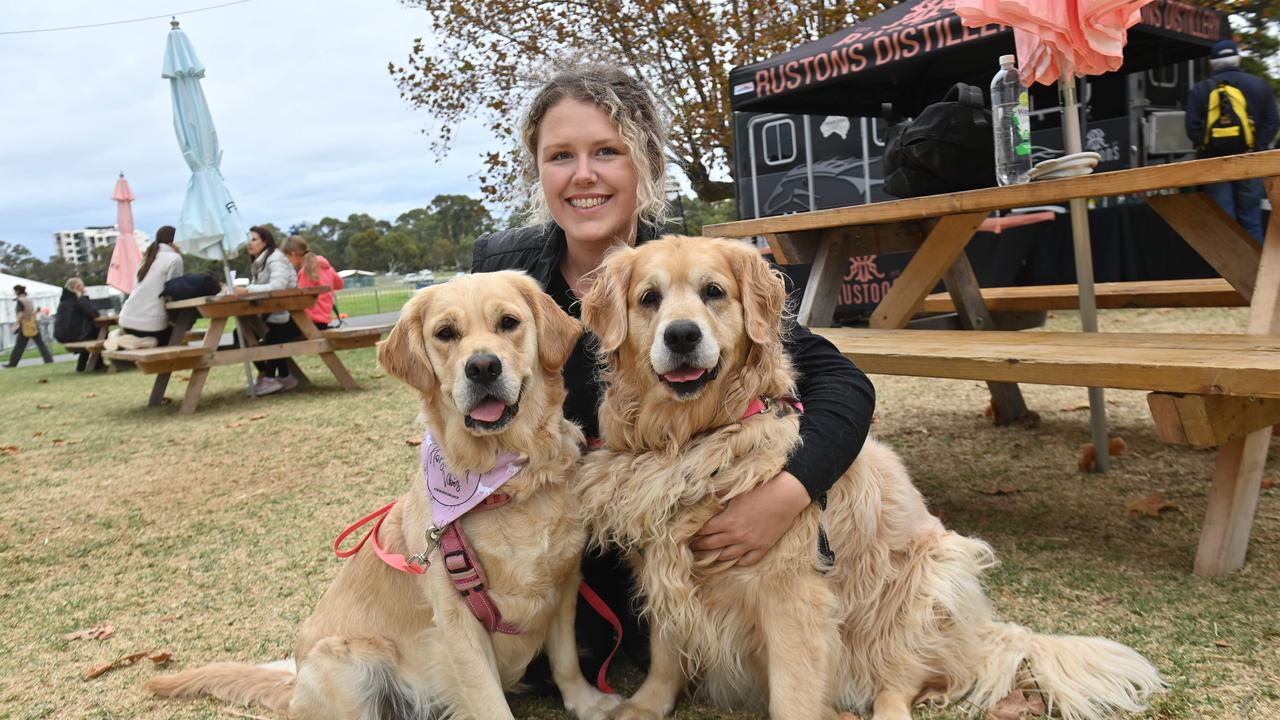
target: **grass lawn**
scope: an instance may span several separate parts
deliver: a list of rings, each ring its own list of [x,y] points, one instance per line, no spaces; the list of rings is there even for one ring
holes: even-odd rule
[[[161,701],[144,695],[140,684],[155,671],[148,660],[84,681],[85,670],[137,652],[171,652],[173,669],[219,660],[264,661],[289,656],[296,630],[340,567],[330,545],[339,530],[401,492],[417,473],[416,401],[409,390],[383,374],[370,348],[341,354],[363,389],[344,393],[316,358],[302,361],[314,386],[253,401],[242,396],[243,374],[237,366],[212,371],[196,416],[180,417],[175,406],[146,407],[151,378],[138,372],[78,375],[67,362],[0,371],[5,421],[0,436],[0,718],[199,718],[266,717],[266,711],[228,707],[216,701]],[[1003,563],[987,579],[999,616],[1048,632],[1103,634],[1135,647],[1155,662],[1172,686],[1142,718],[1280,718],[1280,509],[1275,488],[1262,491],[1245,570],[1221,579],[1200,579],[1190,573],[1215,453],[1162,445],[1154,433],[1142,392],[1107,391],[1112,427],[1129,445],[1105,476],[1077,472],[1078,449],[1089,437],[1085,389],[1024,385],[1027,403],[1043,417],[1038,428],[995,428],[983,416],[988,394],[982,383],[875,376],[880,400],[874,433],[901,452],[920,487],[950,527],[991,541]],[[1103,330],[1235,332],[1244,327],[1244,310],[1106,311]],[[1124,503],[1158,491],[1177,508],[1158,517],[1128,517]],[[561,718],[564,713],[551,700],[513,699],[518,718]],[[685,703],[675,713],[682,720],[759,718]],[[106,640],[67,641],[63,635],[105,621],[117,628]],[[923,720],[956,720],[969,716],[964,706],[917,711]],[[1265,475],[1280,475],[1280,442],[1275,442]],[[1050,327],[1077,328],[1074,313],[1058,313]],[[169,397],[178,399],[184,386],[181,372],[171,381]],[[634,671],[616,684],[634,690]]]

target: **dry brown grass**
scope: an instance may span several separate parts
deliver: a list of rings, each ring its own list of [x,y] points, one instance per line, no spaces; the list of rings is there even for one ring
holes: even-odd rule
[[[343,353],[364,390],[344,394],[318,363],[304,363],[317,387],[255,402],[240,396],[238,368],[214,371],[199,412],[191,418],[143,405],[151,379],[138,373],[80,376],[66,363],[0,372],[4,414],[0,446],[17,446],[18,454],[0,456],[0,718],[245,717],[245,712],[210,701],[159,701],[142,694],[141,683],[153,671],[148,661],[85,682],[83,671],[136,651],[172,651],[176,667],[217,659],[270,660],[288,655],[294,632],[339,567],[329,547],[338,530],[397,493],[416,471],[414,400],[406,389],[381,374],[368,350]],[[1174,686],[1146,716],[1163,718],[1280,718],[1280,626],[1274,604],[1280,582],[1280,518],[1275,489],[1262,492],[1247,568],[1227,578],[1207,580],[1189,575],[1214,454],[1166,446],[1155,438],[1141,393],[1108,391],[1112,427],[1129,445],[1106,476],[1076,471],[1077,449],[1089,436],[1084,389],[1024,385],[1027,402],[1043,416],[1039,428],[994,428],[982,415],[988,397],[981,383],[878,376],[879,408],[874,432],[901,452],[926,495],[952,528],[990,540],[1004,563],[990,577],[991,594],[1001,616],[1047,631],[1106,634],[1136,647],[1153,659]],[[1103,316],[1103,330],[1240,331],[1243,311],[1113,311]],[[1123,504],[1157,490],[1179,507],[1158,518],[1129,518]],[[524,698],[515,702],[519,717],[562,717],[551,701]],[[62,635],[104,621],[118,627],[113,638],[67,642]],[[756,717],[682,704],[676,716],[683,719]],[[918,712],[929,720],[964,718],[965,707]],[[1074,329],[1074,315],[1062,313],[1050,325]],[[1267,474],[1277,475],[1280,457],[1273,452]],[[1013,495],[986,494],[995,486],[1012,487]]]

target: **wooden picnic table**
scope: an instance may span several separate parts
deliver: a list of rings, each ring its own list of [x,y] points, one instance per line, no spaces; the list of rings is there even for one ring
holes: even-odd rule
[[[90,371],[96,370],[101,361],[101,354],[104,348],[104,344],[112,326],[118,323],[119,315],[114,313],[106,315],[98,315],[93,319],[98,332],[94,339],[62,343],[65,349],[75,352],[89,352],[85,370]],[[114,365],[111,370],[115,370]]]
[[[1195,568],[1197,573],[1209,575],[1232,571],[1243,564],[1273,423],[1280,422],[1280,396],[1256,390],[1280,384],[1280,252],[1280,149],[1039,182],[710,225],[703,234],[727,237],[764,236],[780,264],[813,263],[797,316],[801,323],[818,329],[831,326],[839,285],[852,256],[908,251],[916,253],[871,315],[869,331],[846,328],[822,330],[848,357],[874,372],[988,380],[997,419],[1011,422],[1028,412],[1015,381],[1150,390],[1149,403],[1161,438],[1198,446],[1215,437],[1220,450]],[[1206,305],[1248,304],[1248,335],[1268,335],[1245,350],[1225,335],[1168,336],[1149,334],[1024,333],[995,330],[991,311],[963,250],[991,211],[1115,195],[1140,195],[1242,298],[1235,304],[1221,286],[1195,289]],[[1264,177],[1273,209],[1264,247],[1202,192],[1166,192],[1204,184]],[[963,327],[984,333],[903,330],[942,279]],[[1120,307],[1137,298],[1163,295],[1145,285],[1128,295],[1120,288],[1108,288],[1107,306]],[[1020,310],[1035,306],[1034,290],[1015,293]],[[1041,293],[1061,307],[1064,287]]]
[[[386,327],[345,328],[320,331],[306,313],[321,294],[329,291],[327,285],[274,291],[215,295],[166,303],[172,322],[170,342],[165,346],[135,350],[108,352],[106,357],[134,362],[144,372],[157,374],[148,403],[153,406],[162,404],[171,372],[187,369],[192,370],[180,411],[183,415],[194,413],[209,372],[213,367],[273,359],[288,359],[291,373],[301,384],[309,384],[309,379],[293,360],[300,355],[318,354],[345,390],[359,389],[357,384],[334,351],[375,344]],[[294,341],[269,345],[259,344],[266,327],[260,316],[276,312],[287,312],[303,334]],[[246,347],[221,347],[221,340],[230,318],[235,318]],[[209,318],[210,323],[199,345],[187,345],[186,335],[199,317]]]

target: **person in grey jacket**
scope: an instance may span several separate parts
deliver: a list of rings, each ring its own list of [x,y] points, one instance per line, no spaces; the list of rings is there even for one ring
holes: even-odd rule
[[[247,246],[249,254],[253,259],[251,267],[251,281],[249,286],[235,289],[240,294],[288,289],[297,287],[297,274],[283,251],[278,248],[274,236],[268,228],[254,225],[250,230]],[[299,382],[289,374],[288,362],[285,358],[254,362],[259,372],[253,394],[262,395],[293,389]],[[283,343],[297,339],[302,333],[286,311],[267,314],[264,318],[267,330],[259,342],[264,345]]]

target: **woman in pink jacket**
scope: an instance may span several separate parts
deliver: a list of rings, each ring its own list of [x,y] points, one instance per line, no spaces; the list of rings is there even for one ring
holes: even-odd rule
[[[315,305],[307,310],[307,314],[319,329],[324,329],[331,326],[337,327],[337,323],[333,315],[335,300],[334,291],[344,288],[344,281],[324,257],[310,251],[307,241],[303,237],[295,235],[289,237],[285,244],[285,254],[298,273],[297,287],[302,288],[326,285],[332,290],[319,296]]]

